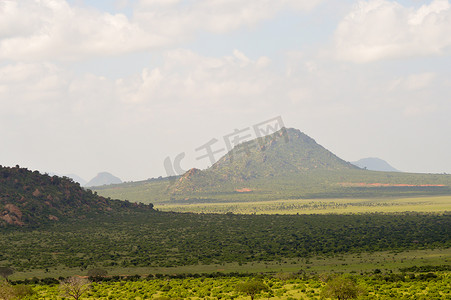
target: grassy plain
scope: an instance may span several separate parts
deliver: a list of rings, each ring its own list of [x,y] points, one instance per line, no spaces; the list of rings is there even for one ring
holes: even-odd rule
[[[380,172],[360,170],[333,171],[329,170],[312,170],[308,172],[292,174],[288,176],[257,178],[240,182],[219,181],[206,183],[202,181],[194,191],[173,192],[173,188],[177,183],[179,179],[175,178],[171,179],[165,178],[98,187],[94,189],[99,195],[115,199],[128,200],[132,202],[152,203],[156,205],[165,204],[216,203],[272,201],[284,199],[338,199],[342,198],[355,199],[369,199],[419,197],[451,196],[451,175],[437,174],[422,174],[387,172]],[[238,192],[244,189],[250,190],[250,192]],[[376,183],[382,186],[371,185]]]
[[[182,212],[205,213],[223,213],[246,214],[324,214],[377,213],[424,212],[430,212],[437,213],[451,211],[451,196],[429,196],[427,197],[387,198],[372,198],[366,199],[360,198],[322,199],[294,199],[270,201],[244,202],[212,203],[203,203],[183,204],[179,203],[171,204],[163,204],[155,205],[155,208],[164,211]]]
[[[416,266],[431,265],[449,265],[451,262],[451,248],[441,249],[411,250],[399,252],[391,251],[387,251],[346,254],[323,256],[317,256],[309,258],[287,259],[283,259],[276,261],[260,262],[238,263],[230,263],[201,265],[203,264],[173,267],[103,267],[111,276],[118,275],[132,275],[137,274],[143,276],[147,276],[150,274],[162,274],[166,275],[181,274],[208,274],[216,272],[228,273],[232,272],[247,273],[292,272],[304,271],[308,273],[314,273],[318,274],[323,273],[339,272],[348,273],[367,273],[372,272],[376,269],[380,269],[382,272],[397,271],[401,268]],[[78,275],[83,276],[87,275],[87,270],[82,270],[79,268],[69,268],[62,266],[48,269],[48,271],[40,269],[14,273],[10,278],[16,280],[29,278],[64,277]]]

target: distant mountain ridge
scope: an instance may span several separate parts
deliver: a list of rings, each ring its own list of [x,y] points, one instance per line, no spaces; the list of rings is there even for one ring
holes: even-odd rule
[[[121,179],[107,172],[101,172],[97,174],[97,175],[83,186],[90,187],[100,186],[114,184],[118,184],[123,183]]]
[[[205,170],[192,169],[182,175],[177,183],[171,187],[171,192],[176,193],[180,193],[188,191],[194,191],[205,185],[211,186],[221,184],[221,182],[245,182],[254,179],[260,178],[284,176],[292,174],[308,172],[310,170],[339,170],[358,169],[357,167],[341,159],[328,150],[316,143],[316,141],[299,130],[291,128],[283,128],[278,131],[270,135],[249,141],[238,145],[209,168]]]
[[[86,185],[87,181],[81,177],[75,174],[65,174],[61,176],[63,176],[68,177],[72,179],[76,182],[80,184],[82,186]]]
[[[51,173],[48,174],[51,176],[56,176],[54,175],[61,177],[67,177],[72,179],[73,181],[78,183],[82,186],[84,186],[87,182],[86,180],[75,174],[60,174],[51,172]]]
[[[396,172],[402,172],[395,168],[390,165],[389,163],[384,160],[383,160],[379,158],[372,157],[368,158],[364,158],[359,160],[355,162],[351,162],[352,164],[364,169],[375,171]]]
[[[11,225],[25,226],[32,225],[37,225],[61,220],[71,218],[82,219],[88,214],[95,214],[124,211],[138,209],[152,209],[152,205],[145,205],[110,199],[99,196],[90,190],[86,190],[69,178],[65,177],[51,176],[16,166],[12,168],[0,166],[0,226]]]

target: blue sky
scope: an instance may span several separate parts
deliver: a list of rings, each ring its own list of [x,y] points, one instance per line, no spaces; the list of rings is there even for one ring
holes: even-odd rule
[[[0,2],[0,135],[5,142],[0,151],[1,165],[19,165],[45,172],[74,173],[88,180],[100,171],[108,171],[125,180],[137,180],[166,175],[163,161],[185,151],[182,168],[209,166],[209,161],[196,160],[196,149],[213,138],[220,140],[235,129],[242,129],[280,115],[286,126],[299,129],[345,160],[352,161],[367,157],[380,157],[402,171],[451,173],[451,122],[449,116],[451,112],[451,4],[449,0],[417,1],[286,0],[210,1],[149,0],[121,1],[7,0]]]

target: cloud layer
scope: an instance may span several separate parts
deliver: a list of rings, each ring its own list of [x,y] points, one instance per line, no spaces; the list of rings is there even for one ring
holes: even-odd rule
[[[224,33],[245,26],[252,26],[262,21],[272,18],[282,10],[308,10],[318,4],[321,0],[297,0],[271,1],[267,0],[231,1],[217,0],[213,1],[199,0],[186,3],[178,0],[143,0],[138,3],[131,19],[122,14],[112,14],[83,7],[70,6],[65,0],[26,0],[22,1],[6,0],[0,2],[0,59],[24,61],[45,60],[75,60],[84,59],[94,56],[117,55],[139,51],[160,49],[165,46],[176,45],[190,38],[198,31],[207,31],[217,33]]]
[[[450,1],[437,0],[415,8],[392,1],[376,0],[360,1],[332,21],[324,11],[330,2],[342,8],[342,0],[330,0],[322,6],[319,1],[221,0],[190,1],[172,0],[136,0],[129,14],[111,13],[81,5],[71,5],[62,0],[0,1],[0,136],[6,141],[0,149],[1,164],[24,164],[32,168],[61,173],[76,173],[88,178],[103,170],[111,171],[124,179],[141,179],[164,174],[163,161],[165,157],[192,150],[213,138],[221,139],[222,135],[281,114],[287,126],[299,128],[344,159],[355,160],[365,156],[379,156],[392,162],[404,171],[421,156],[424,164],[411,171],[451,171],[451,161],[447,160],[451,144],[444,136],[451,135],[449,91],[451,87],[450,52]],[[196,166],[187,156],[184,168]],[[205,47],[219,41],[224,48]],[[306,32],[315,37],[315,43],[309,42]]]
[[[396,2],[384,0],[371,0],[369,1],[359,1],[352,10],[339,24],[335,34],[336,54],[339,59],[353,62],[362,63],[384,59],[405,58],[418,56],[439,55],[451,55],[451,4],[446,0],[435,0],[416,9],[403,6]]]

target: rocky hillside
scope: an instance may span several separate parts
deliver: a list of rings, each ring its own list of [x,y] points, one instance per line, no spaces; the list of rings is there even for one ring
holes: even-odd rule
[[[84,189],[70,178],[46,175],[17,166],[12,168],[0,166],[0,226],[13,225],[25,226],[34,225],[57,221],[69,218],[83,218],[88,214],[108,213],[116,211],[123,211],[139,209],[152,210],[152,205],[145,205],[110,199],[101,197],[89,190]]]

